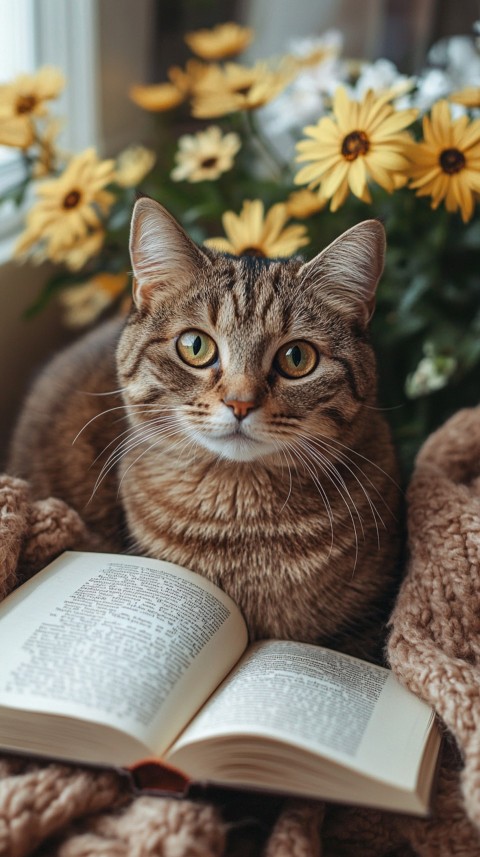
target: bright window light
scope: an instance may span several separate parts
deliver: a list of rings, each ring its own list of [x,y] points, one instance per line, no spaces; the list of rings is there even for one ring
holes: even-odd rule
[[[20,73],[34,71],[36,63],[35,37],[34,0],[0,0],[0,83],[7,82]],[[18,159],[16,151],[0,145],[0,169]]]

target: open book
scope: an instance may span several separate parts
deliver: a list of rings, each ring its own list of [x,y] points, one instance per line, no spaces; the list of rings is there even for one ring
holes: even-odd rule
[[[249,646],[246,625],[239,610],[224,592],[197,574],[166,562],[130,556],[67,552],[9,596],[0,606],[0,749],[97,764],[141,768],[138,761],[152,756],[181,771],[188,780],[280,792],[422,814],[427,812],[440,741],[432,709],[398,684],[389,670],[320,647],[287,641],[262,641]]]

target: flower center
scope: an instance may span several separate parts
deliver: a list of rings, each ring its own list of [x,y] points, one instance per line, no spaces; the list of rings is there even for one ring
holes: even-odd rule
[[[16,109],[18,114],[22,114],[31,113],[37,104],[37,100],[35,96],[31,95],[20,95],[17,99],[16,105]]]
[[[243,248],[242,255],[248,255],[257,258],[266,258],[265,253],[257,247],[253,246]]]
[[[63,207],[66,209],[70,209],[75,208],[78,204],[81,198],[80,192],[76,190],[71,190],[65,197],[63,201]]]
[[[249,84],[251,85],[248,85],[237,88],[234,90],[235,94],[241,95],[245,96],[248,95],[251,89],[253,84]]]
[[[353,131],[344,138],[341,149],[341,153],[347,161],[353,161],[360,155],[364,155],[369,151],[370,145],[369,141],[366,135],[363,131]]]
[[[206,169],[212,168],[217,165],[218,159],[217,157],[211,156],[212,157],[205,158],[201,163],[201,167],[205,168]]]
[[[454,148],[450,148],[442,151],[439,158],[439,162],[441,167],[444,172],[451,175],[460,171],[465,167],[466,161],[462,152]]]

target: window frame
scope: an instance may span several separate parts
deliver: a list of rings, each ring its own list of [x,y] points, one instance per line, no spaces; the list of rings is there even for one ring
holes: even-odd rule
[[[97,60],[97,29],[96,0],[44,0],[40,3],[30,0],[30,12],[32,31],[28,36],[32,46],[32,69],[46,65],[59,66],[65,74],[67,86],[55,104],[55,115],[69,117],[58,141],[62,149],[73,151],[98,143],[99,128],[98,117],[97,84],[99,71]],[[3,203],[0,213],[0,262],[6,261],[11,254],[15,238],[21,228],[27,208],[33,196],[28,192],[24,204],[17,206],[9,202]],[[15,153],[0,166],[0,196],[19,184],[26,174],[20,154]]]
[[[152,34],[151,22],[155,0],[136,0],[135,10],[129,0],[31,0],[34,35],[34,68],[51,65],[61,68],[66,78],[66,88],[55,102],[54,114],[66,122],[59,138],[60,149],[74,153],[93,145],[101,156],[115,155],[128,144],[142,142],[151,129],[151,119],[128,100],[128,86],[136,82],[147,83]],[[25,202],[20,208],[6,203],[0,213],[0,265],[10,257],[15,237],[21,229],[26,211],[32,200],[32,192],[30,187]],[[22,180],[23,168],[20,156],[14,159],[0,175],[0,193]]]

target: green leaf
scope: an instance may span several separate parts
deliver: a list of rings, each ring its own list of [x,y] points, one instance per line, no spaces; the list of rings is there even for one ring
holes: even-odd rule
[[[2,194],[0,198],[0,203],[11,201],[18,207],[23,203],[27,189],[30,183],[30,178],[28,175],[27,177],[6,190]]]

